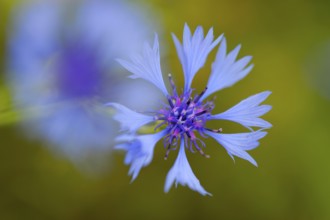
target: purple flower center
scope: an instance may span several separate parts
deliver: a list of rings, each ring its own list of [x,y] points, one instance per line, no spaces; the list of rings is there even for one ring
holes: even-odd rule
[[[156,128],[166,124],[167,128],[169,132],[165,139],[164,143],[167,148],[165,159],[168,157],[170,150],[175,150],[177,146],[177,143],[183,135],[185,142],[185,146],[190,149],[190,151],[194,152],[194,148],[198,150],[203,156],[210,157],[205,154],[199,146],[197,142],[201,143],[204,148],[205,146],[203,141],[196,137],[195,132],[199,132],[202,136],[204,129],[210,130],[210,129],[205,128],[205,124],[213,109],[214,105],[212,101],[204,103],[203,104],[200,100],[207,88],[204,89],[201,93],[196,95],[192,98],[192,90],[189,90],[181,95],[177,94],[176,88],[171,76],[169,74],[169,78],[172,88],[172,95],[168,95],[167,99],[169,104],[164,104],[164,106],[156,115],[155,119],[162,121]],[[211,130],[217,133],[221,130]]]
[[[72,43],[65,46],[64,51],[60,54],[59,67],[59,73],[58,82],[59,90],[61,95],[67,98],[78,98],[91,97],[97,95],[99,91],[101,84],[102,76],[102,72],[98,59],[96,51],[89,47],[83,44],[79,43]]]

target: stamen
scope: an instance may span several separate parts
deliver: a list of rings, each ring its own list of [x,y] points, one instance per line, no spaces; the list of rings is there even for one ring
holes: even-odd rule
[[[194,152],[192,141],[190,141],[189,147],[189,151],[193,153],[195,153],[195,150]]]
[[[155,131],[160,127],[165,124],[166,124],[166,121],[164,121],[158,125],[154,128],[154,132]]]
[[[177,147],[179,139],[179,136],[175,135],[174,136],[172,139],[171,144],[172,148],[170,148],[175,150]],[[172,147],[175,146],[174,148]]]
[[[195,98],[194,102],[197,103],[204,94],[206,92],[207,88],[206,86],[203,91]]]
[[[206,145],[201,139],[197,138],[195,139],[200,142],[205,149]]]
[[[210,156],[204,153],[202,149],[198,146],[197,142],[195,140],[193,141],[192,142],[197,150],[198,150],[201,155],[207,158],[210,158]]]
[[[216,129],[212,129],[206,128],[206,130],[213,132],[218,133],[222,132],[222,128]]]
[[[172,88],[172,90],[174,95],[177,95],[176,88],[174,81],[171,74],[169,73],[168,75],[170,84]]]
[[[188,108],[192,100],[191,96],[188,101],[186,103],[186,110]]]
[[[203,157],[209,158],[209,155],[205,154],[201,148],[205,147],[205,143],[195,136],[195,132],[199,132],[204,138],[206,135],[202,133],[207,130],[218,133],[222,131],[221,129],[208,129],[204,127],[209,115],[214,107],[213,102],[211,101],[202,103],[200,100],[207,90],[207,86],[201,93],[192,97],[193,90],[183,91],[179,96],[176,91],[177,89],[171,74],[168,74],[170,84],[173,91],[172,94],[167,96],[168,104],[165,104],[163,108],[156,113],[158,113],[154,120],[162,121],[155,128],[155,130],[164,125],[168,127],[168,133],[164,140],[164,148],[167,150],[164,157],[165,161],[168,157],[171,150],[175,150],[178,146],[178,142],[184,137],[184,146],[192,152],[198,151]]]
[[[168,157],[171,149],[171,145],[169,144],[166,151],[164,158],[164,160],[167,160]]]
[[[154,116],[154,120],[157,120],[155,121],[160,120],[165,120],[167,118],[164,117]]]
[[[172,101],[171,97],[167,97],[168,103],[170,104],[171,108],[174,108],[174,105]]]
[[[203,111],[196,113],[196,116],[199,116],[204,114],[208,112],[207,110],[203,110]]]

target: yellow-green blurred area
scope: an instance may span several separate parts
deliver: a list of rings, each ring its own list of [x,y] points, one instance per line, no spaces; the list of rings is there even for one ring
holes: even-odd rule
[[[127,175],[128,167],[123,164],[124,153],[115,151],[107,163],[108,168],[106,172],[96,175],[85,174],[65,158],[55,155],[40,142],[27,138],[21,131],[19,124],[20,119],[11,102],[12,98],[6,83],[6,47],[9,16],[12,9],[22,1],[0,0],[0,7],[0,49],[1,76],[0,104],[0,219],[62,219],[232,219],[270,219],[325,220],[330,218],[330,98],[321,93],[317,85],[312,83],[314,77],[323,77],[313,71],[313,55],[330,41],[330,0],[299,0],[276,1],[248,0],[146,0],[141,3],[155,11],[163,26],[164,40],[159,49],[167,51],[162,66],[164,74],[171,72],[177,84],[183,85],[183,75],[172,41],[170,33],[175,33],[181,38],[184,23],[187,22],[192,29],[201,24],[205,30],[213,26],[216,36],[224,32],[230,49],[241,43],[243,47],[239,56],[252,55],[255,67],[247,77],[232,87],[216,93],[216,106],[213,112],[220,112],[227,109],[246,97],[268,89],[274,93],[265,101],[274,107],[264,118],[273,124],[267,136],[261,140],[261,145],[250,153],[258,163],[258,168],[238,158],[233,162],[223,148],[210,138],[206,140],[207,147],[205,151],[212,157],[207,159],[197,154],[187,154],[192,168],[206,190],[212,193],[213,197],[204,197],[186,187],[172,188],[167,195],[163,191],[165,178],[175,159],[177,152],[172,152],[167,160],[163,160],[165,151],[161,142],[157,145],[152,163],[142,170],[137,180],[130,184],[130,179]],[[204,89],[215,53],[213,50],[204,68],[195,77],[193,85],[199,91]],[[222,127],[225,132],[243,131],[240,127],[227,123],[218,122],[209,125],[213,127]],[[330,91],[330,81],[325,84]],[[330,56],[323,59],[330,61]]]

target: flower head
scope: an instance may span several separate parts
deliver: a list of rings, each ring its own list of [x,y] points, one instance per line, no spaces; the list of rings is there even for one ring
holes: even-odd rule
[[[162,138],[166,150],[165,159],[169,156],[169,152],[180,148],[176,161],[167,176],[164,191],[168,192],[173,183],[185,185],[203,195],[210,194],[203,188],[191,169],[186,156],[186,149],[192,152],[197,151],[205,157],[209,157],[203,150],[206,146],[201,138],[208,136],[213,138],[224,147],[231,157],[237,156],[257,165],[256,161],[246,152],[255,148],[259,145],[259,140],[267,134],[264,130],[272,125],[259,117],[265,114],[272,108],[268,105],[260,105],[271,93],[266,91],[249,97],[223,113],[216,114],[212,113],[215,105],[214,101],[204,101],[207,97],[217,91],[230,86],[246,76],[251,70],[254,65],[248,65],[251,60],[249,55],[236,61],[240,46],[227,54],[226,41],[222,35],[214,40],[212,28],[204,38],[202,26],[197,28],[193,35],[186,24],[185,24],[182,45],[174,34],[173,37],[177,52],[182,65],[185,80],[184,89],[179,93],[170,73],[168,77],[171,87],[171,93],[166,89],[160,66],[159,49],[157,35],[152,48],[146,43],[142,55],[132,56],[132,61],[118,60],[132,74],[131,78],[142,78],[152,83],[162,91],[167,100],[163,107],[147,114],[138,113],[119,104],[109,103],[118,111],[115,119],[119,121],[123,130],[129,131],[117,139],[122,143],[116,148],[128,151],[124,162],[131,165],[129,174],[135,179],[142,167],[147,166],[151,161],[156,143]],[[220,45],[212,69],[209,80],[204,90],[194,93],[191,84],[194,77],[198,71],[204,64],[210,51],[220,42]],[[206,123],[211,120],[229,120],[240,124],[249,129],[246,133],[229,134],[223,133],[221,128],[209,128]],[[134,134],[140,127],[153,122],[159,122],[155,129],[162,130],[156,134],[138,135]],[[258,128],[255,132],[252,128]]]
[[[33,113],[23,124],[28,132],[32,130],[32,135],[40,137],[50,143],[53,149],[74,159],[79,159],[94,153],[107,151],[111,150],[112,141],[117,130],[116,125],[108,111],[100,103],[109,99],[119,102],[125,102],[138,108],[139,106],[126,100],[122,101],[121,93],[125,93],[118,85],[125,86],[123,72],[114,58],[120,56],[124,56],[138,50],[150,31],[146,31],[153,25],[147,21],[148,17],[136,5],[123,1],[112,0],[78,1],[65,1],[43,0],[22,4],[14,14],[12,29],[8,46],[9,56],[9,82],[11,83],[16,103],[25,115]],[[139,88],[135,83],[135,89]]]

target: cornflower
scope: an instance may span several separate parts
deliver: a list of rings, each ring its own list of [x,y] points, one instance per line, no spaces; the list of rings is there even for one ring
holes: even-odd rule
[[[127,131],[117,138],[118,144],[115,148],[127,151],[125,163],[130,165],[129,174],[132,175],[132,180],[136,179],[142,167],[146,166],[151,162],[156,143],[162,138],[165,150],[165,159],[167,159],[170,152],[178,149],[178,155],[173,166],[167,174],[164,191],[168,193],[173,183],[177,184],[186,185],[191,189],[203,195],[211,195],[201,185],[189,165],[186,155],[186,150],[193,152],[198,151],[203,157],[210,157],[203,151],[206,145],[200,137],[211,137],[224,147],[231,157],[236,156],[247,160],[257,167],[256,161],[246,152],[255,148],[259,145],[259,140],[267,134],[264,129],[272,127],[270,123],[260,118],[272,108],[268,105],[260,105],[271,93],[266,91],[249,97],[223,113],[211,114],[214,107],[214,100],[204,101],[207,97],[216,92],[232,85],[246,76],[254,66],[248,65],[253,57],[247,56],[235,61],[240,49],[240,45],[227,54],[226,38],[222,35],[214,40],[212,27],[204,38],[203,28],[199,26],[192,35],[189,27],[185,24],[183,35],[183,43],[181,44],[177,37],[173,34],[174,43],[183,68],[185,83],[181,94],[177,88],[171,74],[167,75],[171,88],[171,93],[166,88],[161,70],[158,38],[156,34],[152,48],[147,42],[144,46],[142,55],[135,55],[131,57],[131,61],[118,60],[121,65],[133,74],[130,78],[141,78],[148,81],[157,87],[165,95],[167,102],[160,109],[143,114],[132,110],[118,103],[107,103],[118,111],[114,118],[120,123],[122,130]],[[195,93],[191,86],[194,77],[200,68],[204,65],[208,55],[220,42],[220,44],[207,85],[201,92]],[[223,133],[221,128],[209,128],[206,123],[212,120],[229,120],[240,124],[249,129],[250,132],[230,134]],[[135,134],[141,127],[157,121],[155,129],[160,131],[153,134]],[[255,126],[258,130],[252,130]]]

